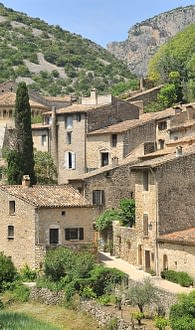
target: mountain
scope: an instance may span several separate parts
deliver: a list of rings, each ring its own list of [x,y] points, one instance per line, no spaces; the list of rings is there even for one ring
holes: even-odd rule
[[[109,92],[114,85],[120,82],[126,82],[135,78],[130,72],[122,61],[116,58],[102,47],[89,40],[65,30],[58,26],[49,25],[38,18],[32,18],[23,13],[18,12],[6,7],[0,3],[0,83],[8,80],[25,81],[33,89],[44,95],[49,95],[54,96],[66,94],[79,96],[83,94],[87,95],[92,88],[96,88],[99,94]]]
[[[129,70],[138,76],[146,76],[147,72],[147,66],[150,59],[157,51],[161,45],[165,44],[169,40],[179,32],[189,25],[195,22],[195,5],[190,6],[177,8],[171,11],[166,12],[146,20],[131,27],[128,33],[128,40],[121,42],[114,42],[110,43],[107,47],[108,51],[117,57],[117,58],[127,62]]]

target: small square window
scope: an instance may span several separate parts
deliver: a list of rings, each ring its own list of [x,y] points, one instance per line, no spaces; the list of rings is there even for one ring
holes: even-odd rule
[[[9,214],[11,215],[15,215],[15,201],[9,201]]]
[[[93,205],[95,205],[99,206],[104,204],[104,190],[94,190],[93,193]]]
[[[65,210],[64,212],[63,210],[61,213],[62,216],[65,216],[66,214]]]

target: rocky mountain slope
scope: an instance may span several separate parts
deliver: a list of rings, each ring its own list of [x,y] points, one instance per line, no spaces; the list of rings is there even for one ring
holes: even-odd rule
[[[54,96],[66,94],[79,96],[88,94],[92,88],[96,88],[100,94],[110,92],[111,88],[119,82],[128,80],[134,78],[123,62],[117,59],[108,51],[89,40],[65,30],[58,25],[54,26],[48,24],[38,18],[32,18],[23,13],[18,12],[6,7],[0,2],[0,83],[8,80],[25,81],[33,89],[44,95],[50,95]]]
[[[195,5],[191,6],[185,7],[180,7],[168,12],[163,13],[152,18],[146,20],[131,27],[128,33],[128,40],[121,42],[115,42],[108,44],[107,49],[114,55],[118,58],[127,61],[130,71],[141,77],[147,75],[147,65],[149,60],[162,44],[166,43],[169,39],[175,35],[180,31],[190,24],[195,23]]]

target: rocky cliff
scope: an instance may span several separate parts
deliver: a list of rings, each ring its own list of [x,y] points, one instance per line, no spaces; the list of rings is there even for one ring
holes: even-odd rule
[[[190,24],[195,23],[195,5],[191,6],[185,7],[180,7],[168,12],[166,12],[137,24],[130,28],[128,32],[128,39],[122,42],[113,42],[107,45],[107,49],[118,58],[127,61],[129,69],[134,73],[141,77],[147,75],[147,65],[149,60],[162,44],[166,43],[170,38]]]

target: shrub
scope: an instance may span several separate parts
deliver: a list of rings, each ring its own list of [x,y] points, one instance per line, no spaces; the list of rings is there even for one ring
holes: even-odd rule
[[[90,272],[91,276],[90,280],[93,290],[97,296],[101,296],[105,294],[111,293],[116,285],[116,284],[120,284],[126,279],[126,275],[122,272],[114,268],[105,268],[104,266],[98,265]]]
[[[119,325],[119,322],[117,317],[113,317],[107,324],[105,328],[105,330],[117,330]]]
[[[189,273],[183,272],[177,272],[173,270],[168,270],[161,272],[161,277],[169,281],[180,284],[181,286],[188,287],[192,285],[193,284],[193,280],[192,279],[188,274]]]
[[[142,312],[138,311],[139,312],[135,312],[132,314],[133,318],[137,320],[139,325],[141,325],[141,321],[144,317],[144,314]]]
[[[26,281],[26,282],[30,281],[34,281],[37,277],[37,275],[36,271],[30,269],[28,265],[26,263],[23,268],[20,270],[20,274],[22,281]]]
[[[166,326],[169,324],[168,320],[161,316],[157,316],[156,318],[155,316],[155,324],[156,328],[158,328],[160,330],[165,330]]]
[[[14,288],[13,293],[14,300],[21,302],[27,302],[29,300],[30,290],[29,288],[22,284],[19,284]]]
[[[9,282],[13,282],[16,277],[17,273],[16,269],[11,259],[3,254],[4,253],[0,253],[0,290],[2,290],[3,284],[4,283]]]
[[[188,294],[189,295],[183,294],[180,295],[177,303],[171,306],[170,315],[170,323],[173,330],[186,330],[195,329],[195,291],[193,291]]]

